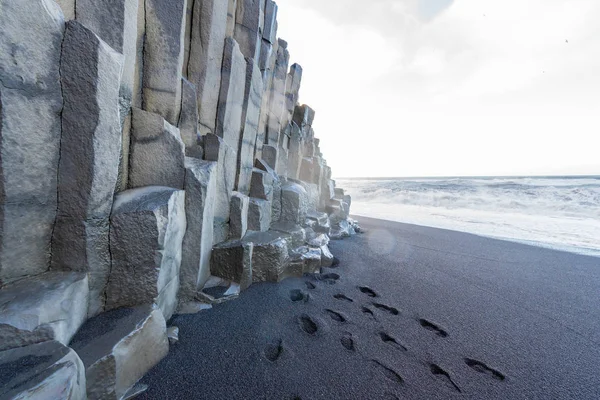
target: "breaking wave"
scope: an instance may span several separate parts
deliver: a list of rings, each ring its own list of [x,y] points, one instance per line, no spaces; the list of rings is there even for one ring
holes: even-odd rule
[[[475,233],[482,235],[527,242],[539,245],[591,255],[600,255],[600,177],[522,177],[518,178],[378,179],[350,179],[338,181],[338,186],[344,187],[353,198],[352,214]]]

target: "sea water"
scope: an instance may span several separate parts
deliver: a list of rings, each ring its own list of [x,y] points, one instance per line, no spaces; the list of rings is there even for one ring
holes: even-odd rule
[[[345,189],[352,197],[351,214],[466,232],[486,236],[510,240],[600,257],[600,176],[574,177],[498,177],[414,178],[338,179],[336,185]]]

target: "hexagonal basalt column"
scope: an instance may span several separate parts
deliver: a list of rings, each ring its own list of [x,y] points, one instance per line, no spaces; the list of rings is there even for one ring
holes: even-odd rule
[[[146,187],[122,192],[116,197],[111,218],[111,244],[112,264],[111,273],[107,290],[107,309],[157,303],[166,319],[170,318],[177,305],[177,295],[179,287],[179,276],[182,253],[182,243],[186,228],[186,220],[184,206],[186,192],[164,187]]]

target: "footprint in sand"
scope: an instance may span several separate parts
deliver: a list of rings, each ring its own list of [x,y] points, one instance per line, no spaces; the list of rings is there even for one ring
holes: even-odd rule
[[[373,311],[367,307],[363,306],[361,309],[361,311],[365,314],[366,314],[372,318],[375,319],[375,316]]]
[[[311,335],[313,335],[318,331],[318,327],[317,325],[311,317],[306,314],[302,314],[299,319],[300,326],[303,331]]]
[[[437,325],[425,319],[419,319],[419,322],[422,327],[428,330],[433,332],[437,335],[444,338],[449,336],[447,332],[443,329]]]
[[[316,288],[316,287],[312,282],[306,281],[305,283],[307,288],[310,290],[312,290]]]
[[[385,311],[393,315],[399,315],[399,310],[393,307],[378,303],[372,303],[375,308]]]
[[[463,359],[467,365],[474,370],[480,373],[489,375],[493,378],[500,381],[504,381],[506,377],[500,372],[490,367],[484,363],[480,361],[468,358]]]
[[[368,287],[364,286],[359,286],[358,289],[363,293],[370,297],[374,297],[373,298],[378,296],[376,292],[372,289]]]
[[[353,339],[351,334],[347,332],[340,340],[341,343],[343,347],[350,351],[356,351],[354,339]]]
[[[354,300],[348,297],[343,294],[340,293],[333,296],[333,297],[339,300],[341,300],[349,302],[353,302]]]
[[[327,314],[334,320],[342,323],[346,322],[346,318],[341,314],[337,312],[330,309],[326,309]]]
[[[294,289],[290,291],[290,298],[293,302],[297,302],[301,301],[308,302],[310,297],[309,294],[303,292],[299,289]]]
[[[322,274],[319,276],[319,280],[332,285],[337,283],[337,280],[339,280],[341,276],[335,273],[328,273],[326,274]]]
[[[371,363],[374,365],[375,369],[388,379],[401,385],[404,381],[402,377],[395,371],[390,368],[387,367],[380,362],[376,360],[371,360]]]
[[[408,349],[394,338],[392,337],[388,334],[384,332],[379,332],[379,335],[381,339],[384,343],[387,343],[392,345],[405,351],[408,351]]]
[[[270,361],[275,362],[280,356],[283,350],[282,343],[282,339],[278,339],[268,344],[267,345],[264,350],[265,357]]]
[[[461,390],[458,386],[452,379],[449,373],[436,364],[430,364],[430,370],[433,375],[439,376],[444,378],[453,388],[459,392],[461,392]]]

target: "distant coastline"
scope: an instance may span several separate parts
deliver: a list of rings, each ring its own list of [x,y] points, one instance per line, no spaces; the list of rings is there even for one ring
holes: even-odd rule
[[[479,176],[475,175],[471,176],[420,176],[398,177],[335,177],[336,180],[422,180],[457,179],[514,179],[525,178],[548,179],[600,179],[600,174],[596,175],[518,175],[496,176],[485,176],[483,175]]]

